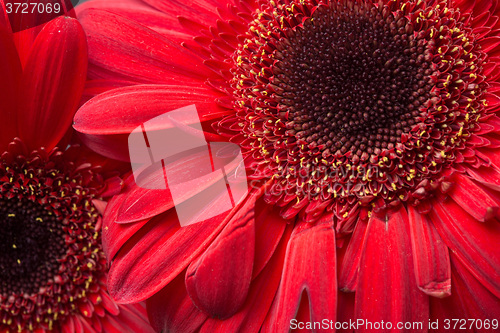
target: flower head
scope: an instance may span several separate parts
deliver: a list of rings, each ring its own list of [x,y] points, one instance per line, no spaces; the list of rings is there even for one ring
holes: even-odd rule
[[[140,189],[129,177],[126,190],[112,200],[103,223],[110,228],[104,239],[111,263],[110,292],[117,300],[130,303],[147,299],[150,316],[158,330],[186,331],[237,330],[287,331],[295,315],[302,319],[344,321],[350,318],[381,322],[426,322],[430,319],[477,318],[493,320],[500,312],[500,254],[495,245],[500,235],[499,214],[498,105],[498,10],[496,2],[452,1],[241,1],[197,1],[190,7],[177,2],[161,1],[130,2],[128,7],[94,1],[83,7],[80,16],[90,41],[90,75],[106,87],[127,86],[100,95],[81,108],[75,119],[75,127],[92,149],[108,156],[125,159],[124,154],[110,153],[107,147],[124,147],[127,134],[148,119],[183,106],[196,103],[208,139],[237,142],[242,149],[253,189],[245,201],[228,213],[193,226],[179,228],[169,191]],[[196,157],[167,168],[196,168]],[[106,27],[94,25],[96,21],[108,21]],[[210,185],[200,184],[200,192]],[[473,298],[472,306],[463,300]]]
[[[119,306],[108,295],[106,285],[106,261],[101,242],[102,212],[106,204],[104,200],[122,187],[118,173],[110,173],[103,161],[87,150],[71,142],[68,135],[72,118],[80,101],[85,83],[87,66],[87,48],[85,36],[79,23],[74,18],[62,17],[47,23],[44,27],[13,34],[8,26],[0,24],[0,47],[1,51],[0,82],[2,103],[0,110],[0,229],[0,332],[102,332],[150,331],[141,306]]]

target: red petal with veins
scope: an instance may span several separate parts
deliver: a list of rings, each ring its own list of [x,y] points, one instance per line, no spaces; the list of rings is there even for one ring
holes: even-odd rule
[[[498,239],[500,239],[500,223],[493,221],[488,221],[481,223],[468,214],[452,200],[447,200],[442,202],[436,202],[430,216],[435,226],[441,237],[446,244],[457,256],[477,279],[496,296],[500,298],[500,280],[496,278],[500,275],[500,248],[498,245]]]
[[[408,208],[412,249],[416,280],[419,288],[425,293],[431,296],[438,297],[445,297],[451,295],[451,270],[448,249],[441,239],[435,228],[425,215],[420,214],[415,207],[409,206]]]
[[[179,204],[199,194],[221,179],[223,173],[213,173],[208,177],[204,177],[203,180],[197,179],[184,182],[182,181],[199,170],[204,170],[206,161],[203,157],[206,153],[203,151],[199,153],[194,153],[179,160],[168,164],[148,174],[142,178],[144,187],[133,184],[122,200],[122,204],[119,210],[116,221],[118,223],[129,223],[153,217],[175,207],[171,192],[167,189],[163,190],[159,189],[154,190],[149,188],[159,188],[168,186],[164,177],[164,172],[169,175],[168,180],[170,184],[182,182],[186,189],[182,196],[176,198],[175,204]],[[226,167],[227,172],[235,166],[234,163]],[[206,210],[212,207],[207,205]],[[218,198],[214,198],[215,204]],[[224,192],[219,195],[225,195]]]
[[[36,39],[24,70],[21,82],[20,106],[18,116],[19,131],[21,138],[30,149],[45,147],[50,150],[59,142],[70,126],[75,112],[81,98],[86,78],[87,64],[87,48],[85,34],[77,20],[66,17],[60,17],[46,24]]]
[[[247,299],[241,310],[231,317],[225,320],[221,320],[209,318],[202,328],[201,333],[221,332],[228,333],[245,333],[258,332],[271,306],[280,282],[285,254],[286,249],[292,229],[292,225],[288,225],[283,235],[280,239],[278,246],[271,259],[262,271],[252,283],[250,289]]]
[[[299,306],[302,293],[306,291],[308,296],[312,321],[320,321],[326,318],[332,320],[336,319],[337,303],[337,287],[335,241],[335,232],[331,223],[313,224],[300,222],[295,228],[288,244],[285,259],[284,269],[279,289],[269,314],[262,328],[263,332],[284,332],[290,330],[290,320],[294,318]]]
[[[196,105],[199,118],[202,122],[222,117],[231,111],[218,107],[213,101],[219,96],[212,89],[205,87],[194,81],[188,79],[171,86],[163,85],[141,85],[119,88],[100,95],[92,99],[80,108],[75,116],[73,128],[82,133],[92,135],[128,134],[148,120],[189,105]],[[199,120],[195,118],[185,120],[186,124],[193,123]],[[163,129],[172,127],[172,123],[167,123]]]
[[[453,270],[452,271],[452,278],[457,288],[456,292],[462,300],[462,303],[466,305],[467,318],[480,319],[484,320],[487,319],[491,320],[500,318],[500,299],[492,293],[480,283],[462,263],[460,259],[458,259],[456,255],[452,254],[451,257]]]
[[[191,300],[187,292],[184,281],[185,274],[181,274],[177,277],[159,292],[154,295],[147,300],[148,315],[152,325],[157,332],[179,332],[188,333],[195,332],[203,323],[207,319],[207,315],[198,309]]]
[[[385,220],[373,215],[369,221],[364,248],[360,264],[360,269],[356,294],[355,316],[370,322],[391,322],[395,330],[386,329],[379,332],[401,332],[405,330],[396,330],[396,323],[401,322],[419,322],[428,323],[428,296],[419,290],[415,280],[414,269],[409,233],[408,216],[405,208],[401,207],[399,211],[395,212],[389,217],[385,217]],[[358,332],[373,332],[366,325]],[[410,332],[428,332],[425,324],[423,330],[413,330]]]
[[[345,292],[352,292],[356,290],[359,271],[359,265],[366,233],[367,225],[364,221],[358,221],[351,238],[347,246],[347,249],[342,262],[339,279],[339,289]]]
[[[17,96],[22,73],[22,69],[19,57],[10,32],[0,28],[0,101],[0,123],[9,125],[4,126],[0,132],[0,145],[1,149],[5,150],[7,146],[17,135],[17,115],[16,115],[18,104]],[[3,15],[3,11],[0,11],[0,15]]]
[[[202,80],[215,75],[202,63],[201,59],[164,36],[136,22],[104,10],[96,9],[89,9],[79,13],[79,19],[85,29],[89,42],[89,57],[91,61],[89,65],[89,78],[94,79],[118,79],[140,83],[162,83],[172,78],[178,78],[180,83],[188,77]]]
[[[241,208],[206,251],[201,256],[189,266],[186,275],[186,286],[188,293],[196,306],[211,316],[226,319],[238,311],[244,303],[250,286],[252,275],[255,251],[255,214],[253,206],[247,206],[245,210]]]
[[[253,279],[257,276],[268,263],[280,241],[287,225],[287,221],[281,218],[278,211],[271,206],[267,205],[261,200],[259,200],[256,205],[255,231],[256,235],[255,240],[256,241],[255,248],[255,255],[253,271]]]
[[[449,193],[453,200],[469,214],[479,221],[483,221],[499,216],[498,212],[500,200],[489,193],[491,192],[486,190],[474,182],[468,177],[461,174],[456,174],[453,179],[454,187]]]
[[[108,281],[108,289],[110,293],[118,302],[127,303],[139,302],[148,298],[160,290],[169,283],[209,246],[217,235],[240,209],[246,210],[247,206],[254,206],[256,197],[261,194],[258,190],[253,192],[241,203],[231,211],[214,217],[202,222],[186,226],[181,228],[175,213],[172,209],[160,217],[160,221],[154,224],[148,223],[127,242],[116,256],[109,272]]]
[[[85,2],[76,7],[77,15],[78,17],[88,9],[99,9],[109,11],[131,20],[133,20],[165,36],[168,36],[170,40],[175,41],[178,45],[183,41],[187,41],[193,38],[193,36],[182,33],[182,26],[176,16],[171,14],[160,12],[155,10],[141,1],[133,0],[109,0],[105,1],[99,1]],[[172,39],[180,36],[179,40]]]

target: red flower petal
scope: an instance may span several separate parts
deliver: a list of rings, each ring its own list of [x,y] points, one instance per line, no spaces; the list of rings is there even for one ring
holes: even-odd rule
[[[211,76],[216,76],[202,62],[202,60],[186,49],[178,45],[156,32],[138,23],[121,16],[100,9],[89,9],[79,13],[79,20],[85,28],[89,42],[89,58],[91,62],[89,66],[89,77],[93,79],[118,79],[140,83],[164,83],[165,79],[178,78],[180,83],[188,77],[203,80]]]
[[[500,223],[493,221],[489,221],[480,223],[468,214],[452,200],[448,200],[443,202],[437,202],[431,212],[431,218],[435,226],[441,237],[452,252],[456,253],[457,256],[480,282],[500,299],[500,280],[496,278],[500,275],[500,248],[498,245],[498,239],[500,239]]]
[[[201,333],[223,332],[228,333],[232,332],[239,333],[245,333],[258,332],[271,306],[280,282],[286,249],[293,225],[289,224],[272,257],[264,269],[251,284],[250,290],[246,302],[240,311],[226,320],[221,320],[209,318],[202,327]]]
[[[113,135],[87,135],[78,133],[78,138],[90,149],[99,154],[109,158],[124,162],[130,163],[129,151],[128,144],[128,140],[129,134]]]
[[[74,19],[66,17],[59,17],[46,25],[36,39],[24,70],[21,85],[20,108],[18,115],[18,123],[20,135],[26,145],[31,149],[46,147],[49,151],[56,145],[66,132],[70,125],[82,94],[86,78],[87,62],[87,47],[84,33],[79,23]]]
[[[281,240],[284,232],[287,225],[287,221],[281,218],[277,209],[262,202],[258,202],[256,206],[255,231],[256,234],[255,255],[253,271],[253,279],[259,274],[269,261]]]
[[[240,209],[234,217],[201,257],[192,263],[188,268],[186,275],[186,288],[195,305],[211,316],[223,319],[230,317],[239,310],[245,301],[250,285],[252,274],[255,250],[255,214],[253,206],[247,206],[246,209]]]
[[[290,320],[294,318],[300,303],[301,296],[305,290],[309,298],[311,321],[320,321],[324,319],[335,319],[337,304],[337,287],[335,241],[335,232],[331,223],[313,224],[302,222],[295,227],[288,245],[285,260],[284,269],[280,286],[271,310],[262,328],[262,332],[284,332],[290,329]]]
[[[209,0],[193,0],[187,3],[180,1],[174,1],[167,3],[163,1],[151,0],[146,0],[144,1],[158,10],[167,13],[174,13],[178,16],[188,17],[194,20],[194,21],[202,23],[208,26],[213,25],[219,17],[217,11],[217,7],[222,8],[226,6],[226,2],[218,3],[220,2]]]
[[[160,217],[157,223],[148,223],[124,245],[122,249],[116,256],[109,272],[108,281],[108,288],[110,293],[118,302],[127,303],[133,303],[143,301],[163,288],[191,263],[198,255],[208,247],[216,236],[240,208],[246,205],[254,206],[256,196],[261,194],[256,190],[248,196],[242,203],[230,212],[216,216],[205,221],[180,228],[179,222],[174,211],[170,210]]]
[[[159,189],[153,190],[149,188],[157,188],[166,187],[164,172],[169,174],[169,183],[184,183],[186,190],[181,197],[176,198],[176,205],[187,200],[207,189],[222,178],[222,173],[214,173],[202,180],[198,179],[183,182],[185,176],[195,174],[196,171],[203,170],[207,159],[203,158],[205,152],[203,152],[190,154],[190,155],[166,165],[162,168],[158,168],[141,179],[146,188],[140,187],[134,184],[123,199],[122,204],[117,217],[116,223],[127,223],[141,220],[152,217],[174,207],[174,202],[171,194],[168,189],[163,190]],[[234,163],[225,170],[230,170],[235,167]]]
[[[124,303],[133,303],[143,301],[160,290],[174,278],[209,244],[220,229],[222,217],[218,216],[206,221],[181,228],[174,210],[170,210],[154,223],[147,224],[134,235],[128,241],[115,257],[108,276],[108,290],[116,301]]]
[[[115,223],[118,213],[118,211],[122,204],[122,200],[125,194],[120,194],[111,199],[106,208],[103,220],[104,227],[102,233],[103,249],[106,254],[108,262],[112,261],[116,254],[125,243],[140,229],[150,220],[145,220],[133,223],[123,224]]]
[[[448,249],[441,239],[435,228],[426,216],[420,214],[415,207],[409,205],[408,209],[411,234],[412,249],[415,272],[418,287],[425,293],[431,296],[440,297],[445,297],[451,295],[451,270]]]
[[[361,258],[358,285],[356,292],[356,318],[361,318],[368,322],[390,322],[395,329],[398,322],[419,322],[428,323],[428,297],[418,289],[415,279],[409,233],[408,218],[405,208],[401,207],[399,211],[395,212],[389,217],[385,217],[385,220],[373,215],[369,221],[363,253]],[[363,326],[358,332],[371,332],[368,326]],[[379,331],[389,332],[393,330],[387,329]]]
[[[367,225],[364,221],[357,221],[356,226],[348,245],[342,263],[339,279],[339,287],[342,291],[347,292],[355,291],[356,289],[359,271],[359,264],[364,243]]]
[[[105,1],[97,1],[85,2],[75,8],[77,12],[77,16],[89,9],[99,9],[109,11],[118,15],[137,22],[164,35],[168,35],[170,39],[178,44],[193,38],[193,36],[187,35],[180,32],[183,30],[176,15],[169,15],[156,10],[140,1],[134,0],[119,0],[115,1],[111,0]],[[172,40],[172,38],[177,36],[182,36],[183,38],[179,40]]]
[[[449,194],[457,204],[463,208],[469,214],[479,221],[484,221],[498,216],[499,200],[490,194],[480,186],[474,182],[468,177],[461,174],[456,174],[453,179],[454,187],[449,193]]]
[[[0,132],[0,149],[5,150],[8,144],[17,136],[17,114],[16,114],[18,103],[17,97],[22,71],[21,65],[16,48],[12,39],[12,34],[3,29],[0,29],[0,110],[0,123],[9,125],[4,126]]]
[[[145,122],[153,118],[189,105],[195,104],[199,118],[202,122],[222,117],[229,114],[229,110],[218,107],[213,101],[219,96],[213,90],[191,80],[186,80],[183,82],[173,86],[161,85],[139,85],[120,88],[104,93],[89,101],[78,110],[74,120],[74,128],[81,133],[102,135],[107,134],[128,134]],[[186,124],[197,122],[197,118],[185,119]],[[164,129],[174,126],[170,123],[166,123]]]
[[[177,332],[188,333],[195,332],[203,323],[206,319],[207,315],[198,309],[193,303],[187,293],[184,281],[185,273],[180,275],[167,285],[167,286],[147,300],[147,307],[150,321],[157,332]]]
[[[500,299],[492,293],[479,282],[454,254],[452,254],[451,257],[453,270],[452,271],[453,283],[456,284],[456,290],[452,290],[458,294],[461,299],[463,304],[467,304],[465,308],[469,318],[476,319],[500,319]]]

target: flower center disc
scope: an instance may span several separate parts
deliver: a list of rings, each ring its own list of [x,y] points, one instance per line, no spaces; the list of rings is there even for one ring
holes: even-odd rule
[[[285,122],[290,135],[294,135],[300,144],[304,144],[311,148],[319,147],[324,157],[337,152],[343,154],[350,151],[365,160],[373,153],[379,153],[382,148],[393,148],[401,139],[401,134],[409,132],[419,116],[419,107],[430,98],[431,84],[428,79],[430,63],[425,60],[425,49],[411,33],[412,29],[404,17],[397,20],[392,14],[384,19],[377,17],[377,12],[344,7],[329,10],[325,7],[319,7],[310,20],[305,21],[304,26],[296,29],[289,39],[279,45],[276,58],[280,60],[275,68],[275,75],[272,81],[277,87],[278,100],[283,104],[281,121]]]
[[[54,276],[59,267],[57,260],[65,254],[65,247],[62,226],[52,214],[40,205],[25,199],[19,200],[9,200],[1,199],[0,204],[0,227],[2,231],[0,235],[0,294],[6,294],[10,292],[21,293],[33,293],[50,278]]]

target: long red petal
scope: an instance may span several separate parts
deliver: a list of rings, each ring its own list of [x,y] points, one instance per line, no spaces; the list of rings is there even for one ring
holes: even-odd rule
[[[500,280],[496,277],[500,276],[500,248],[497,243],[500,238],[500,223],[493,221],[488,221],[481,223],[468,214],[452,200],[448,200],[441,202],[436,202],[430,216],[435,226],[441,237],[446,244],[457,256],[480,282],[494,294],[500,298]]]
[[[51,150],[65,134],[71,123],[83,91],[86,77],[87,63],[87,46],[84,32],[79,23],[74,19],[66,17],[59,17],[46,25],[36,39],[24,70],[21,85],[20,107],[18,115],[18,125],[21,138],[29,148],[34,149],[41,147]]]
[[[180,275],[167,285],[167,286],[147,300],[147,306],[150,322],[157,332],[177,332],[188,333],[195,332],[203,323],[207,319],[207,315],[198,309],[193,303],[187,293],[184,281],[185,273]]]
[[[246,333],[259,332],[262,324],[272,304],[280,282],[286,249],[292,230],[292,226],[288,225],[281,240],[276,249],[272,257],[259,276],[252,282],[246,302],[240,311],[226,320],[212,319],[208,319],[202,327],[201,333],[223,332],[226,333]]]
[[[287,221],[281,218],[278,210],[273,207],[266,204],[261,200],[256,204],[255,233],[256,231],[255,257],[253,271],[253,279],[262,271],[269,261],[281,240],[284,232],[287,225]]]
[[[193,262],[188,268],[186,276],[186,288],[195,305],[213,317],[225,319],[237,312],[245,302],[249,290],[253,267],[255,247],[255,216],[254,207],[250,206],[245,209],[240,209],[233,219],[227,224],[225,228],[200,258]]]
[[[89,78],[94,79],[119,79],[141,83],[163,83],[164,79],[179,78],[180,83],[187,77],[196,78],[202,80],[215,75],[209,68],[204,65],[199,57],[158,33],[136,22],[104,10],[96,9],[89,9],[79,13],[79,20],[85,28],[89,42],[89,57],[90,61],[89,70]]]
[[[111,295],[118,301],[124,303],[130,303],[139,302],[151,296],[160,290],[170,282],[181,272],[202,252],[208,247],[216,236],[225,226],[239,209],[248,205],[254,206],[256,197],[260,194],[259,190],[251,193],[247,199],[228,213],[219,215],[202,222],[189,225],[181,228],[175,212],[171,210],[165,214],[161,222],[154,224],[147,224],[125,244],[123,248],[116,256],[109,272],[108,281],[108,288]]]
[[[218,107],[214,101],[218,96],[213,90],[193,81],[186,80],[175,85],[139,85],[115,89],[100,95],[92,99],[80,108],[75,116],[73,127],[81,133],[98,135],[111,134],[128,134],[148,120],[183,107],[194,104],[198,112],[199,120],[204,121],[220,118],[230,113],[230,110]],[[185,119],[186,124],[198,121],[198,119]],[[165,127],[160,129],[172,127],[172,123],[165,123]]]
[[[431,221],[427,217],[420,214],[415,207],[411,206],[408,208],[413,258],[415,270],[415,274],[418,286],[423,292],[431,296],[440,297],[445,297],[451,295],[451,270],[448,249],[441,239]]]
[[[380,218],[374,215],[370,218],[360,265],[358,284],[356,292],[356,317],[372,323],[379,323],[383,321],[392,325],[392,330],[386,326],[379,332],[427,332],[428,310],[428,297],[418,289],[415,279],[407,213],[405,208],[401,207],[398,211],[393,213],[390,217]],[[397,322],[423,322],[422,329],[406,330],[397,330]],[[372,332],[373,328],[364,324],[358,332]]]
[[[453,180],[454,186],[452,190],[448,193],[458,205],[462,207],[469,214],[479,221],[484,221],[498,216],[499,204],[500,200],[491,195],[488,191],[484,189],[479,185],[474,182],[468,177],[461,174],[455,175]]]
[[[343,291],[348,292],[355,291],[356,289],[358,277],[360,260],[367,227],[366,223],[362,221],[358,221],[349,243],[341,265],[339,280],[339,288]]]
[[[20,60],[10,32],[0,28],[0,111],[0,123],[5,124],[0,132],[0,149],[5,150],[6,146],[17,136],[17,124],[18,90],[20,87],[20,81],[22,73],[22,69]]]
[[[287,248],[283,274],[276,298],[263,326],[263,332],[284,332],[290,329],[290,321],[294,318],[300,303],[302,292],[306,291],[308,296],[312,321],[320,321],[324,319],[335,319],[337,308],[337,287],[335,241],[335,232],[331,223],[313,224],[301,222],[293,232]]]

